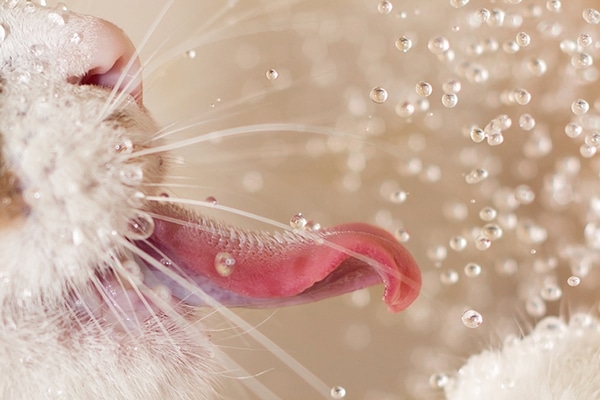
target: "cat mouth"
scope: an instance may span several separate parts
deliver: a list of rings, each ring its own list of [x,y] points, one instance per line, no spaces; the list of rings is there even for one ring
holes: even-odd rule
[[[174,297],[189,305],[196,306],[261,307],[277,307],[313,302],[382,283],[384,287],[383,299],[391,312],[399,312],[407,307],[417,298],[421,285],[420,271],[411,254],[386,231],[366,224],[346,224],[316,231],[298,231],[270,234],[236,229],[173,207],[164,207],[155,218],[154,232],[147,240],[138,243],[144,254],[143,260],[151,276],[146,278],[167,286]]]

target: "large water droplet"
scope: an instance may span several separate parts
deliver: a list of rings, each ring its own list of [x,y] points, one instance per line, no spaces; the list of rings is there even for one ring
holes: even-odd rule
[[[388,92],[384,88],[380,87],[375,87],[371,90],[370,94],[370,98],[373,102],[377,104],[381,104],[385,102],[387,100],[388,96]]]
[[[136,215],[128,221],[127,230],[125,234],[126,237],[133,240],[141,240],[146,239],[151,236],[154,230],[154,221],[150,215],[144,212],[140,211],[136,211]]]
[[[468,309],[470,310],[467,310],[463,313],[461,318],[464,325],[469,328],[476,328],[480,326],[483,322],[483,318],[481,314],[473,309]]]

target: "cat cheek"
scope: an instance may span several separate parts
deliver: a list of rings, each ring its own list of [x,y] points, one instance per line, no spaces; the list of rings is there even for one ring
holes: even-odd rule
[[[142,103],[142,85],[141,64],[135,47],[131,41],[121,29],[109,22],[102,20],[95,20],[95,26],[92,33],[93,37],[93,54],[90,68],[81,81],[81,84],[94,85],[111,88],[116,88],[121,92],[129,93],[138,103]]]

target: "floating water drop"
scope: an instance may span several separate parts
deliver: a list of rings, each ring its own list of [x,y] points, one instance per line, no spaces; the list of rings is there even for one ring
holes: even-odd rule
[[[301,213],[299,213],[295,215],[290,219],[290,226],[294,229],[303,230],[306,226],[308,221],[307,220]]]
[[[452,93],[444,93],[442,96],[442,104],[447,108],[452,108],[456,106],[458,102],[458,97],[456,94]]]
[[[560,12],[562,9],[562,4],[560,0],[548,0],[546,3],[546,7],[549,11],[554,12]]]
[[[465,237],[461,236],[456,236],[449,240],[449,247],[455,251],[461,251],[465,249],[467,245],[467,240]]]
[[[526,114],[522,114],[519,118],[519,124],[520,128],[526,131],[528,131],[532,130],[535,126],[536,121],[535,120],[530,114],[524,113]]]
[[[471,309],[467,310],[463,313],[461,318],[464,325],[469,328],[476,328],[480,326],[483,322],[483,318],[481,314],[474,310]]]
[[[395,47],[402,52],[408,52],[412,47],[412,42],[408,37],[404,36],[398,38],[395,42]]]
[[[497,240],[497,239],[501,238],[503,234],[503,230],[498,225],[494,224],[487,224],[483,227],[482,232],[482,234],[485,238],[490,240],[491,241]]]
[[[48,15],[48,19],[52,22],[56,24],[56,25],[63,26],[65,25],[65,21],[63,17],[59,14],[55,13],[49,13]]]
[[[136,215],[128,221],[127,230],[125,234],[126,237],[133,240],[141,240],[146,239],[151,236],[154,231],[154,221],[150,215],[144,212],[140,211],[136,211]]]
[[[485,207],[479,211],[479,216],[482,220],[487,222],[491,221],[495,219],[497,215],[497,212],[494,208],[490,207]]]
[[[520,47],[524,47],[528,46],[531,42],[531,38],[527,33],[523,32],[519,32],[516,36],[516,42]]]
[[[125,164],[119,172],[119,180],[126,185],[131,186],[136,186],[142,183],[144,178],[144,172],[141,166],[132,164]]]
[[[390,201],[398,204],[403,203],[407,200],[408,196],[407,192],[403,190],[399,190],[394,192],[390,195]]]
[[[442,54],[447,51],[448,51],[449,47],[450,47],[449,42],[445,37],[436,37],[429,40],[428,44],[428,48],[432,53],[437,55]]]
[[[381,104],[385,102],[387,100],[388,96],[387,90],[381,87],[375,87],[371,90],[370,94],[370,98],[373,102],[377,104]]]
[[[479,264],[473,263],[469,263],[465,265],[464,270],[465,275],[470,278],[479,276],[481,274],[482,270],[481,266]]]
[[[346,391],[344,387],[340,386],[336,386],[331,389],[330,394],[332,399],[344,399],[346,395]]]
[[[591,35],[584,33],[583,33],[579,35],[577,39],[577,44],[582,47],[586,47],[590,46],[593,42]]]
[[[476,143],[480,143],[484,141],[486,138],[486,133],[481,128],[475,127],[470,130],[470,137],[472,141]]]
[[[410,235],[406,229],[402,228],[398,228],[394,233],[395,238],[399,241],[399,242],[404,243],[408,242],[410,238]]]
[[[219,252],[215,257],[214,261],[214,265],[217,272],[220,276],[224,277],[228,277],[234,272],[236,260],[230,253],[224,252]]]
[[[570,276],[567,280],[567,284],[572,287],[575,287],[579,285],[581,281],[581,279],[577,276]]]
[[[599,24],[600,22],[600,13],[598,10],[591,8],[585,8],[582,14],[584,20],[589,24]]]
[[[417,94],[422,97],[426,97],[430,96],[433,90],[432,85],[429,83],[424,81],[420,81],[422,82],[417,83],[415,89]]]
[[[415,111],[415,107],[413,103],[407,101],[405,102],[400,103],[395,107],[395,111],[397,115],[403,118],[407,118],[413,115]]]
[[[528,299],[525,304],[525,309],[528,314],[533,317],[540,317],[545,315],[547,309],[544,300],[541,298],[536,296]]]
[[[451,94],[456,94],[460,92],[462,87],[461,82],[457,80],[452,79],[447,81],[442,84],[442,89],[444,93]]]
[[[538,76],[544,75],[547,71],[547,65],[545,61],[544,60],[535,58],[528,61],[527,66],[529,70],[533,75]]]
[[[484,251],[490,248],[491,246],[491,240],[483,236],[478,236],[475,240],[475,247],[479,250]]]
[[[390,13],[393,9],[393,4],[389,1],[385,0],[378,2],[378,6],[377,8],[379,13],[383,15],[386,15]]]
[[[553,282],[549,282],[544,285],[544,287],[540,290],[540,294],[541,298],[547,301],[554,301],[559,300],[562,296],[562,291],[560,287],[554,283]]]
[[[469,172],[465,177],[465,179],[466,183],[471,184],[475,184],[481,182],[486,179],[489,175],[488,171],[482,168],[476,168]]]
[[[447,270],[449,271],[445,271],[440,274],[440,280],[442,284],[447,285],[452,285],[458,282],[459,280],[459,275],[456,271],[452,270]]]
[[[593,61],[594,61],[592,56],[588,54],[583,52],[579,52],[579,53],[574,54],[571,59],[571,65],[576,68],[579,69],[587,68],[593,65]]]
[[[565,134],[571,138],[575,138],[579,136],[580,136],[583,131],[583,130],[582,126],[574,122],[569,122],[565,127]]]
[[[589,110],[589,104],[586,100],[582,99],[576,99],[571,105],[571,110],[574,114],[578,116],[586,114]]]
[[[430,376],[429,381],[430,386],[435,389],[441,389],[448,385],[450,381],[450,377],[446,374],[442,373],[437,373]]]
[[[274,69],[268,69],[265,74],[266,78],[270,81],[273,81],[277,79],[279,75],[278,71]]]

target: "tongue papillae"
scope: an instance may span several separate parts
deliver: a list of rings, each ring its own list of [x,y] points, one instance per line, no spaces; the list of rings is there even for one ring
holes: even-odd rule
[[[273,307],[311,302],[381,283],[385,286],[383,298],[390,311],[397,312],[406,308],[417,298],[421,285],[421,276],[417,264],[407,250],[386,231],[366,224],[346,224],[306,234],[283,233],[274,235],[244,231],[217,224],[207,218],[199,218],[175,208],[160,211],[164,218],[156,217],[154,234],[149,238],[150,245],[193,280],[196,286],[224,306]],[[170,286],[175,296],[186,302],[196,305],[206,303],[190,290],[171,282]]]

